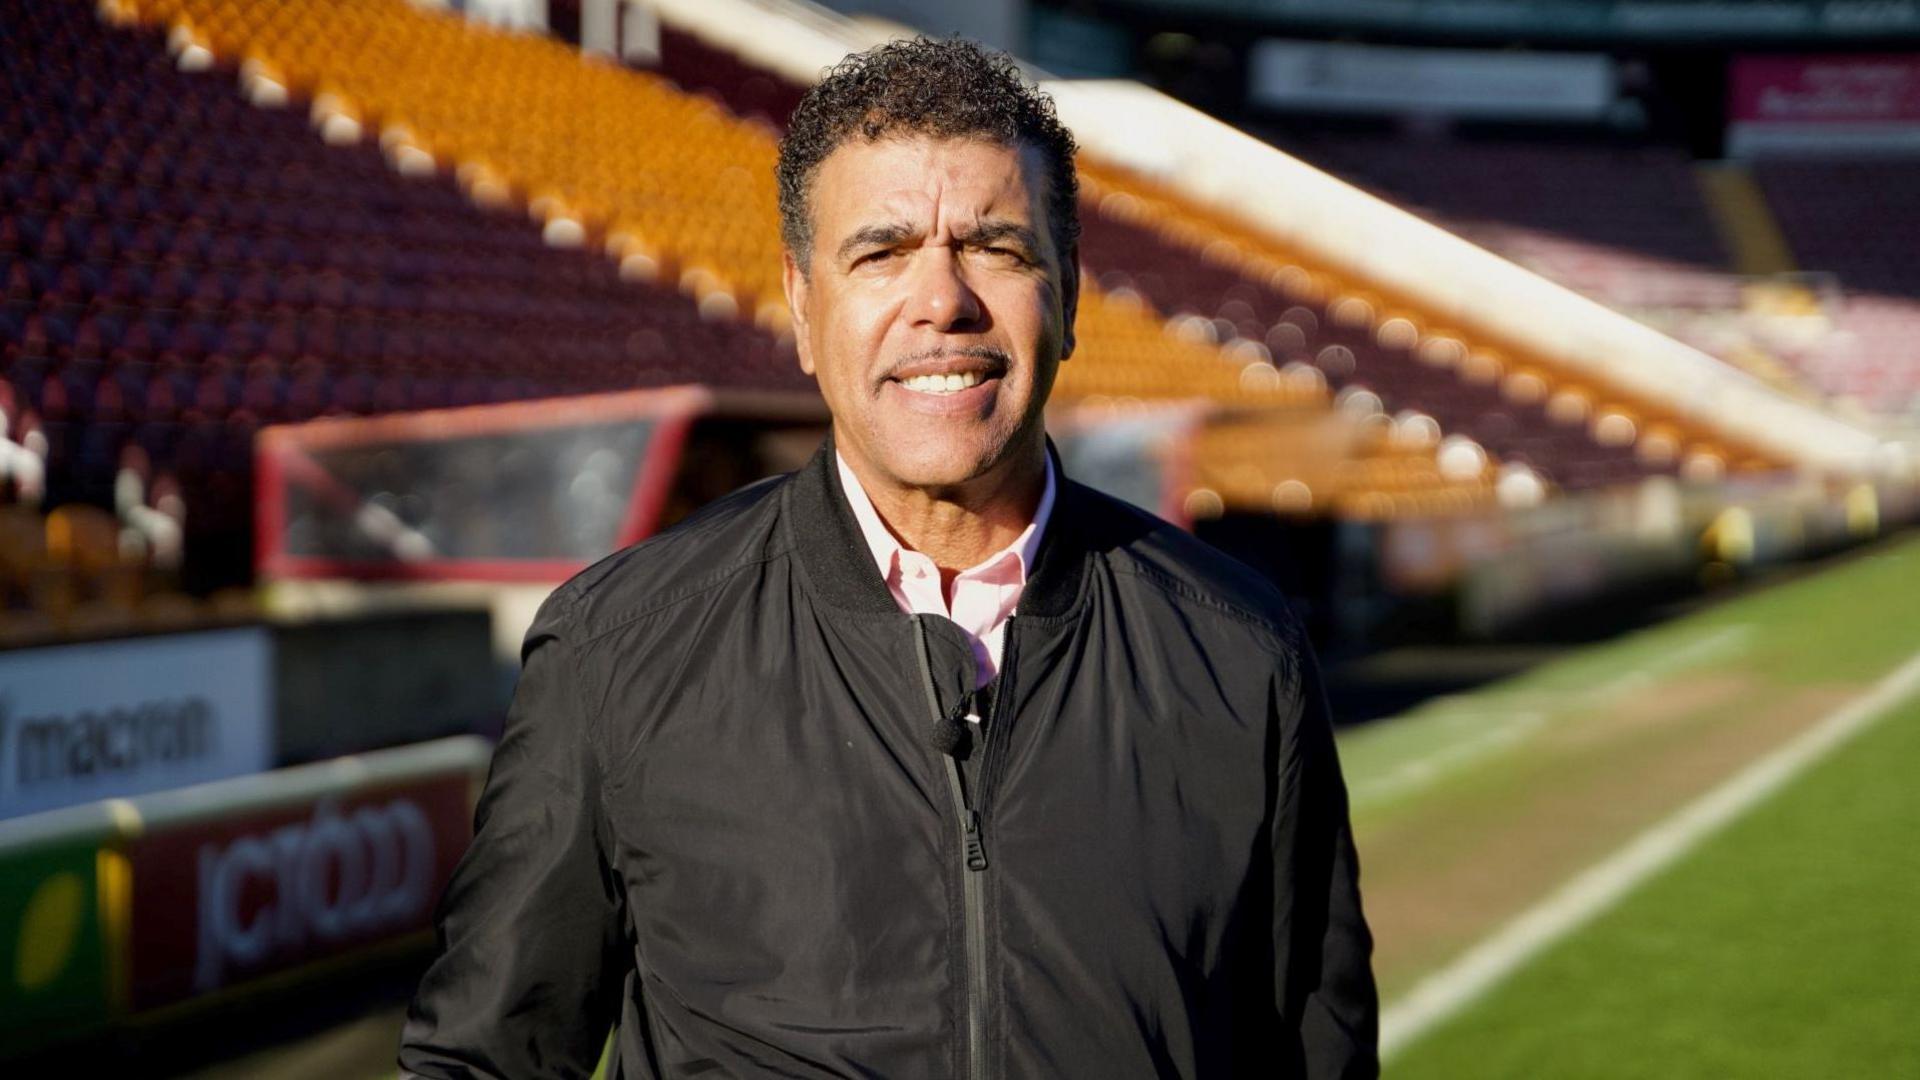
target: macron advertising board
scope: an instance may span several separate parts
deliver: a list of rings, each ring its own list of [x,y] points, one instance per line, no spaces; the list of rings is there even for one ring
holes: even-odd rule
[[[274,764],[270,637],[265,627],[243,627],[24,649],[0,653],[0,819],[107,798],[129,796],[261,771]]]

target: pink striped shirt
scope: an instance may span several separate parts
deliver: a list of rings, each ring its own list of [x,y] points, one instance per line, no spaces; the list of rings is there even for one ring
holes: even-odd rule
[[[1031,523],[1011,544],[974,566],[958,573],[953,582],[951,600],[943,592],[939,569],[928,556],[903,546],[881,519],[864,489],[844,458],[835,453],[842,487],[875,563],[902,611],[912,614],[935,614],[948,618],[965,631],[973,645],[976,661],[976,685],[986,685],[998,671],[1007,619],[1014,613],[1039,549],[1041,538],[1054,503],[1056,482],[1050,456],[1046,460],[1043,492]]]

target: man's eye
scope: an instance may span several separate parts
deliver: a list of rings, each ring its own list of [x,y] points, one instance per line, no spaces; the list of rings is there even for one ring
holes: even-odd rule
[[[894,249],[882,249],[866,253],[855,260],[855,265],[885,262],[896,256],[899,252]]]
[[[989,246],[982,249],[987,255],[998,260],[1023,263],[1027,261],[1025,254],[1017,249],[995,246]]]

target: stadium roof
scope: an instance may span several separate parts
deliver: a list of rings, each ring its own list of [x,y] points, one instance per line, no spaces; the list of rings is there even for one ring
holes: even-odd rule
[[[1724,43],[1824,46],[1920,39],[1920,3],[1915,0],[1108,0],[1114,7],[1133,8],[1159,16],[1187,12],[1270,25],[1277,31],[1374,32],[1436,38],[1506,37],[1539,40],[1637,42],[1662,45]]]

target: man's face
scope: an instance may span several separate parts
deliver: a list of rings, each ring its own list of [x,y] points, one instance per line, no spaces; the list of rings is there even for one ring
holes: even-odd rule
[[[785,279],[802,369],[815,376],[833,416],[837,447],[864,477],[937,492],[989,474],[1044,438],[1042,412],[1060,362],[1070,353],[1078,282],[1071,254],[1055,250],[1046,208],[1046,169],[1038,150],[978,140],[905,137],[843,143],[821,163],[809,195],[814,248],[807,269],[787,257]]]

